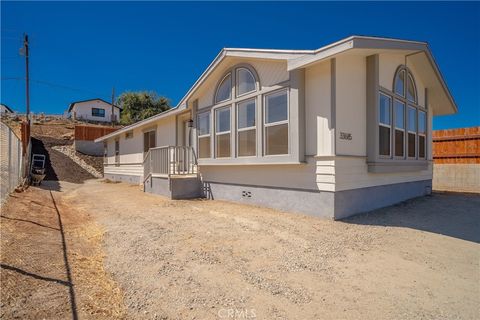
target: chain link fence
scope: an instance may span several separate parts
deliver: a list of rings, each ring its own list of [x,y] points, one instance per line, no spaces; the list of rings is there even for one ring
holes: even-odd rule
[[[3,204],[9,194],[17,187],[23,183],[26,172],[25,167],[28,161],[24,161],[29,157],[23,157],[22,146],[22,142],[12,130],[7,125],[2,122],[1,124],[0,137],[0,148],[1,152],[0,161],[1,178],[0,195],[0,203]],[[28,151],[25,155],[29,155]]]

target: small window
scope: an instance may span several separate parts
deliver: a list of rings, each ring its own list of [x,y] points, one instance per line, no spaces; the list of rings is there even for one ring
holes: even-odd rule
[[[220,85],[218,86],[217,91],[215,97],[215,103],[226,101],[231,99],[232,82],[231,75],[229,72],[222,81]]]
[[[133,138],[133,130],[129,131],[128,130],[125,134],[125,139],[129,139]]]
[[[416,103],[417,101],[415,86],[415,84],[412,76],[409,73],[408,77],[407,86],[407,99],[412,102]]]
[[[97,117],[105,117],[105,109],[97,108],[92,108],[92,116]]]
[[[265,103],[265,151],[266,155],[275,155],[288,154],[289,145],[288,144],[289,137],[288,122],[288,102],[287,91],[280,91],[266,96]]]
[[[382,156],[390,156],[390,150],[391,140],[390,136],[391,124],[391,98],[383,94],[380,94],[379,109],[379,154]]]
[[[230,107],[225,108],[220,108],[215,111],[216,133],[215,131],[216,139],[216,158],[225,158],[231,156],[230,140],[231,142],[231,126]]]
[[[156,146],[156,132],[157,131],[154,130],[150,131],[144,132],[144,153],[148,152],[150,148],[155,148]]]
[[[405,129],[405,104],[395,99],[395,157],[404,157],[404,149]]]
[[[244,68],[238,68],[237,71],[237,80],[236,84],[237,96],[241,96],[242,95],[256,90],[256,83],[255,78],[251,72],[248,69]]]
[[[199,158],[211,158],[211,152],[210,147],[211,143],[210,132],[210,112],[205,112],[198,115],[197,119],[198,123],[198,142]]]
[[[401,71],[397,73],[395,80],[394,88],[394,92],[399,95],[404,97],[405,95],[405,69],[402,69]]]
[[[237,121],[237,127],[238,135],[237,139],[238,147],[238,156],[256,156],[256,105],[255,98],[238,104]]]

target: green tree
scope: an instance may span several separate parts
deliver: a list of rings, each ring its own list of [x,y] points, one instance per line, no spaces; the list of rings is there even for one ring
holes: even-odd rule
[[[128,125],[145,119],[162,112],[170,109],[169,100],[168,98],[161,96],[154,92],[124,92],[118,97],[117,103],[122,109],[120,123],[124,125]]]

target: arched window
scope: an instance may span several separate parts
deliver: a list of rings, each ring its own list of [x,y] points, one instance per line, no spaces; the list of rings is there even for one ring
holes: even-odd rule
[[[394,88],[394,92],[399,95],[404,96],[405,94],[405,84],[404,86],[405,80],[405,71],[404,69],[400,69],[397,73],[395,77]]]
[[[402,65],[398,67],[393,80],[393,89],[391,93],[386,90],[381,90],[379,104],[379,117],[378,121],[379,131],[379,156],[383,158],[402,159],[426,159],[426,139],[427,117],[426,106],[420,105],[418,99],[417,90],[413,74],[406,66]]]
[[[413,77],[409,72],[408,76],[407,85],[407,98],[409,101],[417,103],[417,99],[416,88],[415,83],[413,79]]]
[[[231,99],[231,90],[232,84],[231,73],[230,73],[225,76],[220,84],[217,89],[215,97],[215,103],[226,101]]]
[[[236,93],[237,97],[256,90],[256,81],[254,76],[251,71],[246,68],[241,67],[236,70],[236,77],[237,75],[236,84]]]
[[[220,159],[227,162],[235,158],[253,157],[256,162],[256,157],[277,156],[290,156],[290,143],[289,94],[288,85],[280,85],[276,88],[268,88],[262,91],[261,82],[258,74],[252,66],[245,64],[239,64],[226,71],[223,77],[219,81],[213,96],[212,106],[206,111],[202,111],[197,117],[197,151],[200,159]]]
[[[404,66],[400,66],[397,71],[395,76],[393,92],[398,95],[402,97],[407,98],[411,102],[417,103],[417,94],[415,82],[412,73]]]

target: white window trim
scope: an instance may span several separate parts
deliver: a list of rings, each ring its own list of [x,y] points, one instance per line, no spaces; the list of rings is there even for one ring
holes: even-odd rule
[[[414,106],[409,104],[407,107],[407,117],[408,115],[408,110],[412,109],[414,111],[415,117],[415,131],[411,131],[407,126],[407,140],[406,145],[407,149],[407,153],[406,155],[408,159],[413,160],[418,159],[418,110],[419,109]],[[415,136],[415,156],[413,157],[409,156],[408,151],[408,134],[414,134]]]
[[[256,97],[252,97],[254,98],[247,99],[236,103],[236,156],[239,158],[253,158],[257,157],[257,128],[258,124],[257,113],[257,101]],[[249,131],[251,130],[255,130],[255,155],[249,156],[240,156],[239,153],[239,145],[238,140],[239,142],[238,133],[241,132],[245,131]],[[255,105],[255,126],[252,126],[243,128],[239,128],[239,116],[238,118],[239,110],[239,105],[243,103],[250,102],[248,101],[253,101]]]
[[[392,125],[393,130],[392,134],[393,154],[393,158],[396,159],[404,159],[407,155],[407,144],[406,139],[408,138],[407,135],[407,127],[406,110],[408,107],[405,103],[405,102],[401,100],[394,96],[393,100],[393,104]],[[395,101],[396,101],[403,105],[403,112],[404,124],[403,122],[404,128],[402,129],[397,127],[396,120],[396,114]],[[403,155],[401,156],[397,156],[396,153],[396,130],[399,130],[403,132]]]
[[[417,158],[423,160],[427,158],[427,112],[422,110],[417,109],[417,152]],[[422,111],[425,115],[425,122],[424,124],[425,128],[425,132],[421,133],[419,129],[420,118],[419,116]],[[424,157],[420,157],[420,152],[419,138],[420,136],[424,137]]]
[[[291,154],[291,150],[290,125],[290,97],[288,88],[281,88],[283,89],[273,91],[268,93],[264,95],[262,101],[263,101],[263,105],[262,109],[263,113],[263,157],[282,157]],[[282,154],[270,155],[267,154],[266,135],[266,131],[267,127],[271,127],[279,125],[284,125],[282,124],[287,124],[287,130],[288,134],[287,141],[288,149],[286,154]],[[287,97],[287,119],[276,122],[270,123],[266,123],[267,119],[266,115],[267,99],[268,96],[276,94],[284,91]]]
[[[232,158],[232,135],[231,137],[232,129],[232,108],[230,104],[229,106],[227,106],[215,108],[215,112],[214,117],[215,120],[214,125],[215,132],[214,151],[215,159],[228,159]],[[217,141],[217,137],[222,135],[226,135],[229,134],[230,136],[230,156],[226,157],[218,157],[217,154],[217,147],[218,149]],[[222,110],[223,109],[229,109],[229,116],[230,114],[229,121],[229,129],[228,131],[224,131],[218,132],[217,129],[217,112]]]

